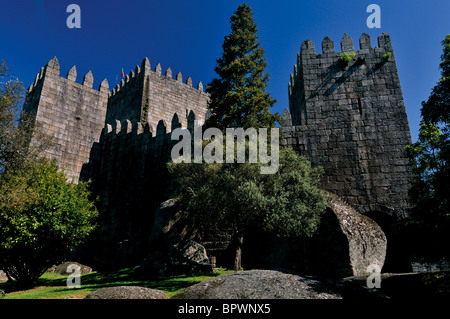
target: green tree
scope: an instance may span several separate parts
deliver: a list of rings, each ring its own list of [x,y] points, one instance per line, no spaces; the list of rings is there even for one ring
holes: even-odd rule
[[[15,139],[17,122],[16,119],[19,113],[24,94],[24,89],[22,84],[20,81],[9,74],[9,69],[5,60],[2,60],[0,67],[0,175],[5,169],[7,163],[13,163],[17,153],[18,152],[14,150],[16,143],[14,143]]]
[[[207,87],[207,92],[211,94],[209,109],[212,114],[205,125],[217,127],[221,129],[241,127],[245,128],[254,127],[274,127],[276,122],[281,120],[278,113],[272,114],[269,110],[276,101],[266,91],[270,75],[264,72],[267,64],[264,56],[265,52],[261,47],[257,34],[257,27],[252,16],[252,10],[247,4],[239,5],[231,20],[231,34],[225,37],[223,45],[223,53],[221,58],[217,60],[215,71],[219,77],[214,79]]]
[[[281,236],[312,236],[319,224],[321,214],[325,209],[325,197],[317,187],[321,171],[317,169],[313,169],[308,161],[291,150],[287,149],[280,151],[280,161],[277,173],[264,175],[260,173],[260,164],[246,163],[231,163],[193,164],[189,163],[169,164],[169,172],[175,177],[178,186],[177,193],[181,209],[187,213],[189,224],[204,234],[209,234],[225,230],[231,232],[235,249],[234,270],[242,269],[242,248],[245,230],[249,225],[256,226]]]
[[[443,47],[443,53],[441,56],[440,70],[441,68],[441,77],[438,83],[434,87],[427,101],[423,102],[421,112],[424,123],[432,123],[438,125],[442,125],[442,128],[448,133],[450,126],[450,53],[450,35],[449,33],[441,43]]]
[[[98,214],[97,210],[89,197],[88,183],[80,183],[76,185],[68,182],[64,173],[59,171],[56,163],[41,159],[27,165],[27,170],[8,170],[0,177],[0,269],[4,270],[8,277],[17,287],[24,288],[32,286],[41,275],[50,267],[56,263],[62,261],[65,255],[82,242],[85,238],[94,228],[94,222]]]
[[[35,122],[35,115],[20,111],[25,93],[22,83],[11,74],[6,62],[2,60],[0,67],[0,269],[4,270],[10,279],[20,287],[30,287],[44,271],[58,261],[81,241],[92,229],[92,222],[98,213],[89,198],[88,184],[80,183],[78,186],[67,182],[64,173],[58,171],[57,165],[40,158],[41,151],[51,143]]]
[[[44,148],[48,147],[51,141],[41,131],[39,125],[35,125],[34,114],[28,114],[21,111],[22,104],[25,93],[23,85],[17,78],[12,75],[6,61],[2,59],[0,67],[0,175],[8,169],[13,170],[21,170],[26,169],[26,163],[33,159],[37,158]],[[30,144],[32,135],[34,138],[34,143]]]
[[[422,120],[419,133],[419,140],[415,143],[407,148],[408,155],[415,162],[414,173],[414,177],[410,191],[410,197],[417,214],[432,216],[448,216],[449,212],[450,204],[449,196],[450,192],[450,121],[449,117],[450,111],[450,34],[441,42],[444,47],[440,65],[441,71],[441,79],[432,90],[431,94],[427,101],[423,102],[421,112],[422,116]]]
[[[448,243],[450,231],[450,123],[449,115],[450,111],[450,34],[442,41],[443,51],[440,64],[441,74],[441,79],[434,87],[427,101],[422,102],[422,107],[421,111],[422,119],[420,126],[418,141],[405,149],[413,163],[413,177],[409,191],[409,196],[413,209],[412,218],[400,223],[408,242],[414,249],[414,254],[431,257],[442,257],[442,243]],[[418,238],[418,233],[422,235]]]

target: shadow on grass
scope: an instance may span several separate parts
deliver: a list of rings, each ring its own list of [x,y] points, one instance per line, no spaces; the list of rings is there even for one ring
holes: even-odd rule
[[[123,269],[118,271],[98,272],[94,272],[80,276],[81,290],[94,290],[117,286],[138,286],[161,290],[170,294],[210,278],[220,276],[222,272],[213,272],[181,275],[152,277],[139,274],[130,269]],[[45,273],[36,283],[35,287],[63,287],[67,286],[67,280],[69,276],[64,276],[51,273]],[[4,282],[0,284],[0,290],[4,290],[6,293],[10,293],[20,291],[14,287],[10,282]]]

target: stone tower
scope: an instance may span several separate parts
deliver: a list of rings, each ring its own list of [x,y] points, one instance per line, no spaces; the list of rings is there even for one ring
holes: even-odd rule
[[[128,120],[133,123],[148,123],[155,133],[159,122],[162,120],[169,131],[179,126],[186,128],[187,126],[189,114],[195,114],[195,119],[202,123],[204,123],[209,95],[203,92],[203,85],[200,81],[195,89],[192,80],[189,76],[184,83],[182,73],[178,73],[173,80],[170,66],[163,75],[161,72],[161,66],[159,63],[152,72],[149,59],[145,58],[140,67],[137,65],[134,72],[132,71],[114,88],[108,102],[108,109],[106,117],[106,124],[114,125],[116,120],[123,121]]]
[[[317,53],[313,42],[309,40],[303,42],[294,67],[294,73],[290,75],[289,92],[289,106],[290,112],[286,110],[283,116],[284,143],[309,159],[313,164],[322,166],[325,171],[321,184],[322,188],[338,195],[361,213],[383,212],[393,216],[404,216],[408,214],[407,193],[409,185],[410,172],[409,161],[404,152],[404,146],[411,144],[410,131],[392,45],[388,34],[384,33],[378,37],[378,47],[372,48],[369,35],[363,34],[359,41],[360,50],[355,50],[352,39],[345,33],[341,41],[341,52],[336,52],[333,41],[328,37],[323,38],[321,55]]]
[[[77,71],[75,66],[71,68],[66,77],[60,77],[60,66],[56,57],[50,60],[36,77],[35,82],[29,87],[23,108],[25,112],[34,113],[37,122],[41,123],[43,131],[51,140],[51,146],[46,149],[44,155],[51,159],[55,159],[60,168],[64,168],[67,176],[76,183],[84,164],[89,162],[91,150],[95,142],[98,142],[104,126],[109,93],[109,86],[106,80],[101,83],[98,90],[93,89],[94,78],[90,70],[84,77],[82,84],[76,82]]]

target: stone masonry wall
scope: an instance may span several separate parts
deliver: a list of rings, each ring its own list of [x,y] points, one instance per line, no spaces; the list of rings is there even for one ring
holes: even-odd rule
[[[128,75],[110,93],[108,82],[104,79],[98,90],[92,89],[94,80],[91,71],[84,76],[82,84],[76,83],[77,73],[74,66],[63,79],[60,75],[60,65],[55,57],[39,73],[27,93],[24,110],[35,113],[36,121],[41,123],[44,131],[53,142],[44,155],[57,161],[59,167],[64,168],[68,177],[75,182],[91,179],[94,194],[99,197],[98,208],[101,213],[100,225],[96,239],[90,243],[99,246],[95,251],[102,255],[96,256],[98,262],[105,265],[110,262],[128,262],[144,253],[151,228],[155,210],[161,202],[168,198],[172,180],[167,175],[166,165],[169,160],[171,146],[177,142],[170,139],[172,129],[180,126],[184,128],[193,127],[195,121],[204,123],[209,95],[204,93],[201,82],[193,89],[191,77],[184,84],[180,73],[172,80],[170,68],[163,77],[159,64],[152,72],[147,58]]]
[[[126,120],[116,121],[113,125],[107,124],[96,149],[96,156],[92,156],[90,164],[95,172],[93,185],[95,193],[99,195],[98,209],[102,212],[99,230],[95,238],[91,243],[98,246],[95,263],[105,266],[112,263],[116,265],[126,265],[139,262],[148,252],[148,242],[154,219],[154,213],[159,204],[169,198],[171,187],[171,179],[168,175],[166,163],[170,161],[170,150],[177,141],[172,141],[170,131],[160,123],[156,132],[152,131],[151,126]]]
[[[136,66],[136,72],[131,71],[129,75],[118,84],[113,89],[111,95],[108,101],[108,105],[106,119],[106,124],[114,124],[116,120],[122,120],[127,119],[136,123],[141,121],[141,115],[143,104],[144,74],[140,72],[139,66]]]
[[[345,200],[362,214],[375,211],[398,216],[406,216],[408,209],[407,196],[410,174],[409,162],[403,147],[411,143],[410,132],[394,55],[389,35],[384,33],[378,37],[378,47],[372,48],[369,35],[363,34],[360,39],[360,50],[354,50],[353,41],[347,34],[341,40],[341,51],[356,54],[347,64],[340,59],[340,53],[336,52],[333,41],[326,36],[322,43],[322,54],[316,54],[314,43],[309,40],[303,42],[289,85],[289,94],[290,112],[285,111],[283,133],[285,146],[292,148],[308,158],[313,164],[322,166],[325,171],[321,184],[324,189],[336,194]]]
[[[196,89],[192,87],[192,80],[189,76],[183,84],[183,75],[179,72],[174,80],[172,77],[172,72],[169,67],[163,76],[161,73],[161,67],[159,63],[152,72],[148,58],[145,58],[140,67],[136,66],[135,72],[131,71],[121,83],[114,88],[108,103],[108,108],[106,124],[114,124],[115,120],[129,120],[134,123],[140,122],[149,124],[155,133],[160,120],[170,130],[181,125],[181,127],[186,128],[189,117],[193,117],[201,123],[205,120],[209,95],[203,92],[203,84],[199,82]]]
[[[94,80],[90,71],[84,76],[82,84],[76,83],[76,68],[74,67],[69,71],[66,78],[60,77],[60,66],[56,56],[42,69],[35,82],[29,87],[23,110],[35,113],[36,121],[40,122],[45,133],[51,140],[52,144],[46,151],[44,155],[51,159],[55,159],[60,168],[64,168],[68,178],[76,182],[78,181],[83,165],[89,161],[91,149],[94,143],[98,142],[104,125],[108,95],[109,95],[108,84],[106,80],[102,82],[98,90],[92,89]]]

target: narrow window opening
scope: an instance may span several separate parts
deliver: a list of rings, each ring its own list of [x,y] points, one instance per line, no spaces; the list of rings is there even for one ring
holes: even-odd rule
[[[362,115],[362,107],[361,98],[358,98],[358,106],[360,115]]]

